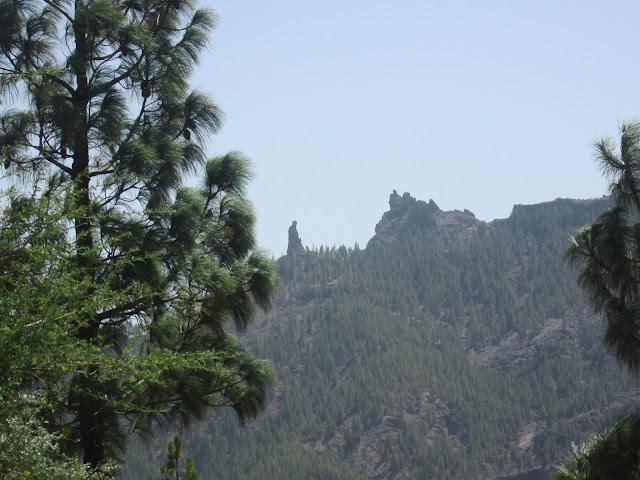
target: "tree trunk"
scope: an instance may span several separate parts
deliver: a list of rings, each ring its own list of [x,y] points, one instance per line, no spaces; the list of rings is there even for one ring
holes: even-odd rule
[[[77,260],[81,270],[93,282],[95,278],[90,192],[90,178],[89,174],[90,158],[88,132],[88,107],[90,99],[87,70],[88,60],[87,35],[82,25],[74,23],[77,63],[75,67],[76,87],[72,100],[75,117],[72,143],[73,149],[72,179],[74,191],[75,216],[74,223]],[[92,469],[97,469],[106,459],[105,438],[106,434],[104,422],[105,405],[92,394],[97,394],[98,385],[96,379],[99,366],[93,365],[86,376],[79,377],[77,391],[70,394],[77,397],[77,421],[84,463],[89,464]],[[78,329],[78,337],[89,343],[97,343],[100,324],[98,317],[94,316]]]

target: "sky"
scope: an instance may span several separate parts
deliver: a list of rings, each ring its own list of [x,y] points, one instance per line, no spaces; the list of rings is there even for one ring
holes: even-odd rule
[[[432,199],[444,210],[468,209],[484,221],[508,217],[515,204],[530,204],[561,198],[595,198],[608,191],[593,154],[593,141],[605,136],[616,138],[619,123],[640,118],[640,64],[638,57],[640,1],[529,1],[457,0],[333,1],[206,0],[202,5],[215,9],[220,22],[193,78],[193,85],[211,94],[226,114],[225,125],[208,146],[211,156],[238,149],[253,161],[255,176],[247,191],[256,211],[258,243],[276,258],[286,253],[288,228],[295,219],[304,246],[365,246],[387,206],[393,189],[425,201]]]

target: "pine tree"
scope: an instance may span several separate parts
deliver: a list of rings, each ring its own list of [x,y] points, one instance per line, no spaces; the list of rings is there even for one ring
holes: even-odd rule
[[[184,424],[203,415],[209,406],[230,405],[242,421],[261,411],[274,376],[269,365],[252,357],[226,332],[229,321],[242,331],[253,318],[255,307],[268,308],[276,284],[273,263],[255,247],[253,212],[244,192],[251,175],[249,161],[236,151],[210,160],[205,155],[206,142],[221,126],[222,113],[206,94],[189,88],[188,80],[217,20],[212,11],[197,8],[188,0],[0,0],[0,73],[4,106],[0,113],[0,153],[8,176],[22,192],[5,201],[13,212],[24,199],[63,206],[53,218],[62,233],[61,241],[70,247],[64,261],[64,276],[78,287],[87,303],[81,309],[69,288],[54,299],[61,308],[68,304],[66,329],[86,356],[62,377],[51,381],[27,374],[21,386],[50,390],[55,413],[48,422],[64,434],[66,448],[79,454],[94,470],[122,449],[127,432],[148,430],[155,422]],[[199,187],[182,186],[186,174],[200,174]],[[37,317],[40,310],[34,307],[28,314]],[[6,105],[14,98],[19,100],[10,108]]]
[[[604,437],[597,435],[593,436],[586,444],[580,447],[573,446],[572,458],[563,466],[559,467],[553,475],[551,480],[602,480],[615,479],[636,480],[640,478],[640,470],[638,466],[640,462],[640,415],[630,415],[620,419]]]
[[[603,171],[610,179],[610,191],[614,206],[600,215],[592,225],[584,228],[575,237],[565,253],[570,263],[580,267],[578,283],[587,295],[596,312],[602,313],[606,321],[606,328],[603,340],[604,346],[615,354],[618,361],[627,366],[630,372],[637,375],[640,368],[640,262],[640,123],[621,124],[620,152],[616,155],[614,143],[608,137],[595,143],[597,158]],[[558,469],[553,478],[558,480],[579,479],[640,478],[640,416],[636,414],[618,420],[611,431],[604,437],[597,436],[580,449],[574,449],[573,458]]]
[[[614,352],[618,360],[636,374],[640,368],[640,263],[640,123],[621,125],[620,153],[616,155],[613,143],[609,138],[596,142],[597,157],[603,171],[611,180],[610,185],[613,207],[600,215],[592,225],[584,228],[575,236],[566,252],[567,258],[571,264],[580,267],[578,283],[587,295],[596,312],[603,312],[607,325],[603,341],[606,348]]]
[[[191,458],[187,458],[184,463],[184,475],[181,475],[181,459],[185,456],[182,447],[182,440],[180,436],[175,435],[173,441],[168,443],[166,455],[167,455],[167,462],[160,467],[161,473],[165,474],[162,480],[200,480],[200,477]]]

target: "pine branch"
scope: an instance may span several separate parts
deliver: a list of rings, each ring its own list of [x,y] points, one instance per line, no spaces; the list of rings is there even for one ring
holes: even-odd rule
[[[48,5],[64,17],[66,18],[69,23],[73,23],[74,22],[74,18],[68,13],[58,5],[50,0],[41,0]]]

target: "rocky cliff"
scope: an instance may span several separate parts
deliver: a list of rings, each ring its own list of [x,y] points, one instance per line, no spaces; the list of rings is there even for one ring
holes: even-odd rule
[[[401,197],[394,189],[389,199],[389,210],[385,212],[375,228],[375,234],[369,242],[386,241],[409,232],[423,228],[435,230],[449,229],[462,232],[472,230],[481,222],[468,210],[442,211],[433,200],[425,201],[417,200],[406,191]]]

